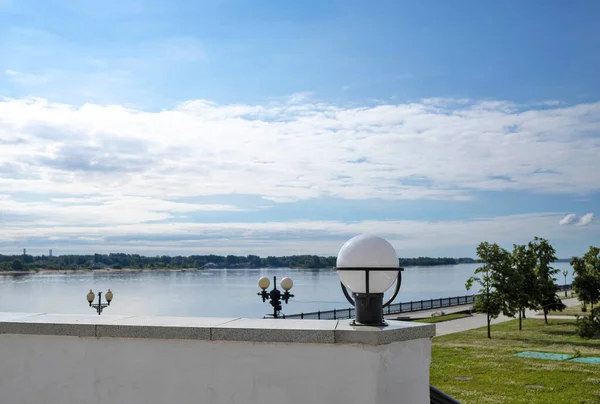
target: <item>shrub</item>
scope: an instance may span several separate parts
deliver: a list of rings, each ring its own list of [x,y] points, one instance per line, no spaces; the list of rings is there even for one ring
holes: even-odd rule
[[[594,308],[589,316],[577,317],[577,334],[582,338],[586,339],[599,338],[600,336],[600,308]]]

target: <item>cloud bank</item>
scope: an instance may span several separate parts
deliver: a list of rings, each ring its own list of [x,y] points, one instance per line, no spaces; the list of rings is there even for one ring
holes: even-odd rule
[[[53,103],[43,99],[7,100],[0,102],[0,133],[2,170],[0,192],[30,191],[75,194],[104,194],[108,188],[112,193],[150,196],[165,195],[176,197],[195,195],[256,194],[275,200],[297,200],[327,196],[347,198],[422,199],[469,199],[473,190],[529,190],[542,193],[586,194],[600,190],[595,172],[600,172],[600,140],[593,134],[600,130],[600,103],[550,109],[523,110],[508,102],[461,103],[458,108],[448,100],[407,104],[347,108],[321,103],[308,103],[301,96],[301,104],[249,105],[219,105],[203,100],[187,101],[170,110],[144,112],[111,105],[106,106],[87,104],[79,107]]]
[[[191,254],[206,253],[275,255],[280,254],[314,254],[335,255],[346,240],[357,234],[364,232],[378,234],[389,240],[401,256],[415,256],[435,254],[442,256],[473,255],[475,246],[482,241],[497,242],[510,249],[513,243],[525,243],[537,236],[548,238],[553,243],[572,240],[583,232],[585,237],[594,236],[596,230],[590,226],[582,228],[562,228],[556,225],[559,215],[554,213],[530,214],[475,218],[471,220],[445,221],[390,220],[384,221],[363,220],[354,222],[322,221],[199,223],[187,221],[164,223],[121,223],[103,226],[87,226],[74,222],[63,226],[29,225],[16,224],[3,229],[3,239],[0,243],[0,249],[12,248],[17,251],[20,246],[27,245],[29,251],[42,251],[50,245],[56,251],[103,251],[160,254]]]
[[[600,104],[521,106],[509,102],[458,100],[438,98],[403,104],[385,104],[366,106],[341,106],[315,101],[305,93],[258,105],[221,105],[205,100],[191,100],[161,111],[143,111],[116,105],[87,104],[79,106],[55,103],[45,99],[6,99],[0,102],[0,240],[11,245],[43,239],[76,243],[83,241],[89,248],[110,245],[132,248],[134,242],[147,248],[154,246],[200,245],[187,236],[213,234],[216,241],[241,237],[250,252],[254,241],[261,242],[263,233],[280,239],[291,233],[347,237],[353,232],[382,229],[404,246],[417,251],[427,238],[404,234],[403,225],[420,235],[420,227],[447,236],[453,243],[476,242],[469,234],[493,241],[492,227],[483,234],[480,221],[445,224],[444,229],[420,222],[366,222],[357,216],[358,226],[334,222],[276,223],[267,219],[261,224],[242,222],[233,231],[227,223],[200,223],[192,217],[199,212],[249,211],[262,207],[231,203],[199,203],[199,198],[253,195],[271,203],[300,202],[317,198],[462,201],[474,199],[479,191],[518,191],[545,194],[584,195],[600,191],[596,173],[600,171]],[[592,228],[593,213],[578,218],[574,213],[561,218],[553,214],[531,222],[551,234],[550,223]],[[521,229],[511,217],[492,221],[507,234],[514,234],[508,223]]]

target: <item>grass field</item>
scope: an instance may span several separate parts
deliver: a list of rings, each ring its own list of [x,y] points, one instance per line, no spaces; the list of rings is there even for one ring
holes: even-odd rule
[[[512,355],[524,351],[537,351],[572,354],[579,352],[583,356],[600,356],[600,340],[584,340],[575,335],[575,321],[563,319],[549,319],[550,325],[545,325],[543,320],[533,319],[524,319],[522,332],[518,330],[518,319],[492,326],[492,340],[486,338],[486,327],[478,329],[434,338],[433,343],[431,374],[431,384],[465,404],[495,403],[560,404],[577,404],[600,403],[600,365],[583,364],[574,362],[519,358]]]
[[[581,311],[581,307],[579,304],[578,306],[574,306],[565,308],[562,312],[558,311],[554,312],[550,312],[549,311],[548,316],[570,315],[575,316],[581,316],[590,315],[589,311],[590,307],[588,307],[588,312],[583,312]]]
[[[427,323],[435,323],[447,321],[466,317],[470,317],[470,315],[466,313],[455,313],[446,315],[427,318],[416,320],[414,321],[416,322]]]

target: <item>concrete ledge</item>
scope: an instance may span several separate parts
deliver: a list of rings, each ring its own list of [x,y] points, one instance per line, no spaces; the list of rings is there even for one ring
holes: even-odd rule
[[[142,317],[131,317],[116,321],[110,324],[98,325],[96,337],[146,338],[173,339],[186,339],[207,340],[211,340],[211,328],[219,325],[224,324],[237,320],[236,318],[206,318],[184,317],[157,317],[146,316]]]
[[[239,341],[270,342],[307,343],[335,343],[335,336],[334,332],[338,322],[334,320],[301,320],[249,319],[239,319],[214,328],[211,330],[211,340]]]
[[[349,320],[340,320],[335,332],[335,338],[337,343],[358,343],[372,345],[382,345],[402,341],[424,338],[430,338],[435,336],[435,324],[422,324],[411,322],[391,321],[387,321],[388,327],[379,327],[355,326],[351,325]]]
[[[184,317],[121,316],[107,315],[98,316],[27,313],[0,313],[0,334],[24,334],[111,338],[183,339],[192,340],[299,343],[334,344],[354,344],[383,345],[401,341],[433,337],[435,333],[435,325],[395,321],[389,321],[389,327],[377,327],[351,326],[349,320],[286,320],[235,318],[206,318]]]

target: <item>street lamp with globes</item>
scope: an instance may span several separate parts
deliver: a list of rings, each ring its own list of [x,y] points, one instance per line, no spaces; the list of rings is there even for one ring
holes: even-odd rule
[[[401,276],[403,269],[399,265],[399,259],[393,246],[386,240],[378,236],[363,234],[352,238],[343,245],[338,253],[336,265],[343,293],[347,299],[355,308],[356,315],[352,325],[379,326],[386,326],[383,315],[383,308],[388,306],[398,295],[401,284]],[[385,304],[383,303],[384,293],[392,286],[396,281],[396,285],[393,295]],[[352,296],[348,293],[348,289],[352,292]]]
[[[274,275],[273,280],[273,289],[269,292],[265,291],[270,285],[270,280],[266,277],[261,277],[258,282],[258,287],[263,290],[257,294],[261,296],[264,302],[268,299],[273,307],[273,318],[278,318],[282,307],[281,303],[282,299],[287,305],[289,299],[295,296],[288,291],[293,287],[293,283],[292,279],[285,277],[281,280],[280,285],[284,292],[282,293],[276,286],[276,278]]]
[[[87,299],[90,307],[93,307],[97,312],[99,316],[105,307],[109,306],[113,298],[113,293],[109,288],[105,296],[105,300],[106,298],[107,303],[102,303],[102,292],[98,292],[98,303],[94,304],[93,302],[95,297],[95,293],[94,293],[91,288],[87,295]]]

